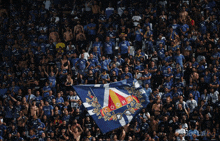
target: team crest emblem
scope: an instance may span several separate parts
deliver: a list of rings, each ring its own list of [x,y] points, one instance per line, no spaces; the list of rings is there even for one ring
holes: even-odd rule
[[[93,107],[94,107],[93,111],[99,119],[103,118],[106,121],[115,120],[113,121],[119,120],[124,116],[122,115],[126,115],[128,116],[135,113],[135,111],[143,107],[141,103],[145,101],[144,97],[142,96],[142,92],[134,87],[124,87],[124,89],[126,92],[123,92],[115,88],[111,88],[107,89],[105,93],[104,102],[103,106],[100,105],[96,96],[91,94],[94,92],[90,89],[88,92],[88,98],[86,98],[86,102]],[[125,109],[124,111],[120,110],[118,109]]]

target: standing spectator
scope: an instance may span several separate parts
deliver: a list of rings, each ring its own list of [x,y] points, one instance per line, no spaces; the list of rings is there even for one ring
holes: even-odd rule
[[[138,23],[136,28],[135,26],[135,33],[134,31],[135,38],[136,50],[141,49],[142,49],[142,38],[144,34],[143,33],[143,29],[141,29],[141,25],[139,24]]]
[[[196,100],[194,98],[193,100],[193,95],[191,92],[189,95],[189,98],[186,102],[186,103],[190,110],[190,113],[192,113],[198,105]]]
[[[110,40],[110,37],[106,37],[106,39],[103,46],[104,48],[104,53],[106,56],[107,57],[113,59],[114,48],[113,44]]]
[[[119,51],[121,55],[122,58],[127,58],[130,53],[130,43],[127,41],[126,40],[124,36],[122,39],[122,42],[119,43],[119,50],[121,51]]]

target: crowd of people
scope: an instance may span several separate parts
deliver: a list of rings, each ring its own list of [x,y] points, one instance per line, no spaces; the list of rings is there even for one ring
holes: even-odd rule
[[[220,77],[220,39],[220,0],[214,0],[95,0],[0,0],[0,88],[0,141],[12,141],[28,140],[51,141],[59,140],[94,141],[127,140],[131,141],[140,140],[151,141],[220,140],[220,129],[219,125],[220,109],[219,81]],[[72,85],[97,84],[103,84],[118,81],[130,78],[136,78],[145,90],[150,102],[129,124],[106,134],[102,134],[99,128],[87,112],[78,95],[73,89]]]

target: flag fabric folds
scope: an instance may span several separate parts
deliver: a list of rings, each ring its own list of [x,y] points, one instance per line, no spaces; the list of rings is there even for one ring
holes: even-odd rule
[[[145,108],[149,102],[149,100],[143,88],[141,87],[136,79],[126,79],[121,81],[112,83],[105,84],[83,85],[79,85],[73,86],[73,87],[79,96],[82,101],[84,106],[87,110],[90,115],[94,120],[102,132],[103,134],[125,125],[129,123],[133,118],[136,115],[140,112],[143,107]]]

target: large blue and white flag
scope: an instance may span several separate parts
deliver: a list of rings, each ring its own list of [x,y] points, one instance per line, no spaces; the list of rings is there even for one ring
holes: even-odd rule
[[[141,87],[136,79],[126,79],[121,81],[112,83],[105,84],[83,85],[79,85],[73,86],[73,87],[79,96],[82,101],[84,106],[87,110],[90,115],[94,120],[102,132],[102,133],[106,133],[129,123],[133,118],[136,115],[140,112],[143,107],[145,108],[149,102],[149,100],[143,88]]]

